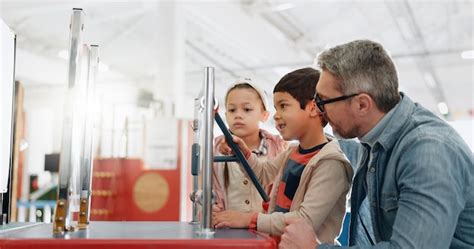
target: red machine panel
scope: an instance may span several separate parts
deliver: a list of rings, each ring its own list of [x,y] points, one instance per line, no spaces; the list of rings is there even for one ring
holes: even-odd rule
[[[91,220],[126,221],[179,221],[180,201],[179,197],[180,191],[180,173],[179,168],[174,170],[145,170],[142,160],[136,159],[112,159],[102,159],[96,160],[94,167],[93,180],[93,191],[91,207]]]

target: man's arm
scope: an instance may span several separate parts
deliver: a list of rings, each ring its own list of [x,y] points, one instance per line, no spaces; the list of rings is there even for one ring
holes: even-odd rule
[[[398,183],[399,199],[392,202],[399,208],[392,211],[396,213],[395,221],[392,228],[392,234],[389,241],[380,242],[373,246],[356,246],[347,248],[401,248],[405,249],[416,248],[430,248],[434,249],[449,248],[457,223],[457,219],[465,204],[463,193],[461,172],[457,170],[456,161],[457,151],[451,146],[435,138],[419,138],[412,140],[411,146],[406,146],[406,150],[399,159],[396,176]],[[320,249],[334,247],[329,245],[320,245]]]

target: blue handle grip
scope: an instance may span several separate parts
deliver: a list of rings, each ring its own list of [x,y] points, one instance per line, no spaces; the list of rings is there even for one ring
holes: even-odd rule
[[[240,160],[237,157],[233,156],[215,156],[214,158],[214,162],[236,162]]]
[[[198,175],[199,167],[200,150],[200,146],[198,143],[194,143],[192,146],[192,156],[191,161],[192,165],[191,169],[191,173],[193,176],[197,176]]]

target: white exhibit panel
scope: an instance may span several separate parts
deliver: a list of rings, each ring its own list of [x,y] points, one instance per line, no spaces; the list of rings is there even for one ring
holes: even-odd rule
[[[3,193],[7,192],[7,186],[11,156],[12,140],[12,128],[13,106],[14,84],[14,73],[15,51],[15,35],[4,22],[0,18],[0,97],[0,193]]]

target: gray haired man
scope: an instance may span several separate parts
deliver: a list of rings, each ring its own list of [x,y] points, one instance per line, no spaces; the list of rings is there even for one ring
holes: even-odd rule
[[[474,161],[473,154],[460,136],[445,122],[429,111],[413,101],[407,95],[398,92],[398,81],[397,72],[392,60],[380,44],[367,40],[358,40],[331,48],[319,54],[317,61],[322,73],[316,88],[315,102],[331,125],[335,134],[343,138],[358,138],[360,143],[349,141],[341,141],[341,146],[353,165],[355,174],[351,194],[351,218],[349,248],[444,248],[474,248]],[[285,231],[279,248],[331,248],[334,246],[317,243],[317,230],[315,236],[303,221],[291,220]]]

